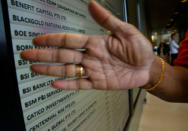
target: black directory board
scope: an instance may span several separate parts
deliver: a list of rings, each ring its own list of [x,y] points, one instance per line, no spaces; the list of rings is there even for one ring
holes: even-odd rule
[[[93,131],[119,131],[123,130],[125,124],[129,114],[128,91],[98,91],[94,90],[86,91],[77,90],[71,91],[57,90],[51,87],[51,84],[54,80],[63,78],[44,76],[31,72],[29,68],[32,63],[28,61],[25,61],[20,58],[20,52],[24,50],[38,48],[32,45],[32,39],[36,36],[48,33],[58,33],[62,32],[88,34],[91,35],[101,35],[106,34],[106,30],[98,25],[92,18],[89,13],[87,7],[89,0],[6,0],[8,1],[1,0],[1,14],[0,18],[2,38],[0,42],[1,50],[1,59],[5,65],[2,65],[3,70],[2,72],[7,74],[3,79],[9,81],[6,85],[5,93],[1,95],[5,98],[6,97],[4,108],[8,107],[4,114],[6,119],[4,119],[3,124],[7,125],[7,129],[34,131],[40,130],[49,131],[86,131],[84,130]],[[123,18],[123,7],[122,0],[111,0],[107,1],[97,1],[102,5],[113,13],[119,18]]]

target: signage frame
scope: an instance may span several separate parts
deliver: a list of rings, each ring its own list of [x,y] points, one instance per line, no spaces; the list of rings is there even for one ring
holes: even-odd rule
[[[25,125],[21,106],[21,102],[19,94],[17,79],[15,66],[14,61],[13,49],[12,44],[12,39],[10,29],[10,23],[9,18],[7,1],[3,0],[1,0],[0,3],[0,9],[1,7],[0,16],[1,33],[0,40],[0,49],[1,63],[3,63],[3,65],[1,65],[1,68],[4,76],[2,80],[1,78],[3,85],[3,92],[1,96],[2,97],[1,101],[4,101],[3,105],[3,110],[4,110],[3,114],[6,117],[1,120],[3,124],[1,125],[4,127],[6,127],[2,129],[11,130],[25,130]],[[6,102],[5,100],[6,98]]]

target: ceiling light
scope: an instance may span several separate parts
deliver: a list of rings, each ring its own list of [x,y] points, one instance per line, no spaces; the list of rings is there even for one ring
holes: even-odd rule
[[[173,22],[175,20],[172,18],[171,17],[170,22]]]
[[[186,3],[188,0],[181,0],[182,3]]]
[[[155,38],[153,34],[151,37],[153,43],[154,41],[155,43]]]
[[[167,26],[170,26],[170,24],[167,24]]]

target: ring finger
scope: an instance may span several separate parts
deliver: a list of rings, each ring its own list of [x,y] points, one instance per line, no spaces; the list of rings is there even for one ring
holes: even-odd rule
[[[54,76],[66,78],[79,77],[86,76],[87,74],[84,68],[81,68],[84,70],[81,72],[80,73],[78,69],[79,69],[82,67],[77,65],[72,64],[68,65],[46,65],[38,64],[34,64],[31,66],[31,70],[39,74],[44,75]]]

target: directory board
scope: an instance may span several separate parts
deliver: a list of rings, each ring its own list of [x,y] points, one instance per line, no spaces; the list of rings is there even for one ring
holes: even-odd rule
[[[25,128],[25,130],[30,131],[42,130],[47,131],[86,131],[122,131],[128,117],[129,113],[128,93],[126,90],[116,91],[105,91],[91,90],[87,91],[77,90],[70,91],[58,90],[51,87],[52,82],[58,79],[63,79],[63,78],[44,76],[31,72],[29,68],[32,62],[22,60],[20,57],[20,52],[27,49],[40,48],[35,46],[31,43],[33,38],[39,35],[50,33],[59,33],[63,32],[84,34],[91,35],[104,35],[107,31],[96,23],[89,14],[88,9],[88,4],[89,0],[7,0],[8,14],[3,14],[9,16],[9,20],[11,41],[14,57],[15,67],[19,93]],[[115,15],[120,18],[122,14],[121,8],[118,9],[115,1],[113,1],[113,5],[110,0],[108,1],[97,1],[112,12],[117,12]],[[117,1],[121,7],[121,0],[117,0]]]

